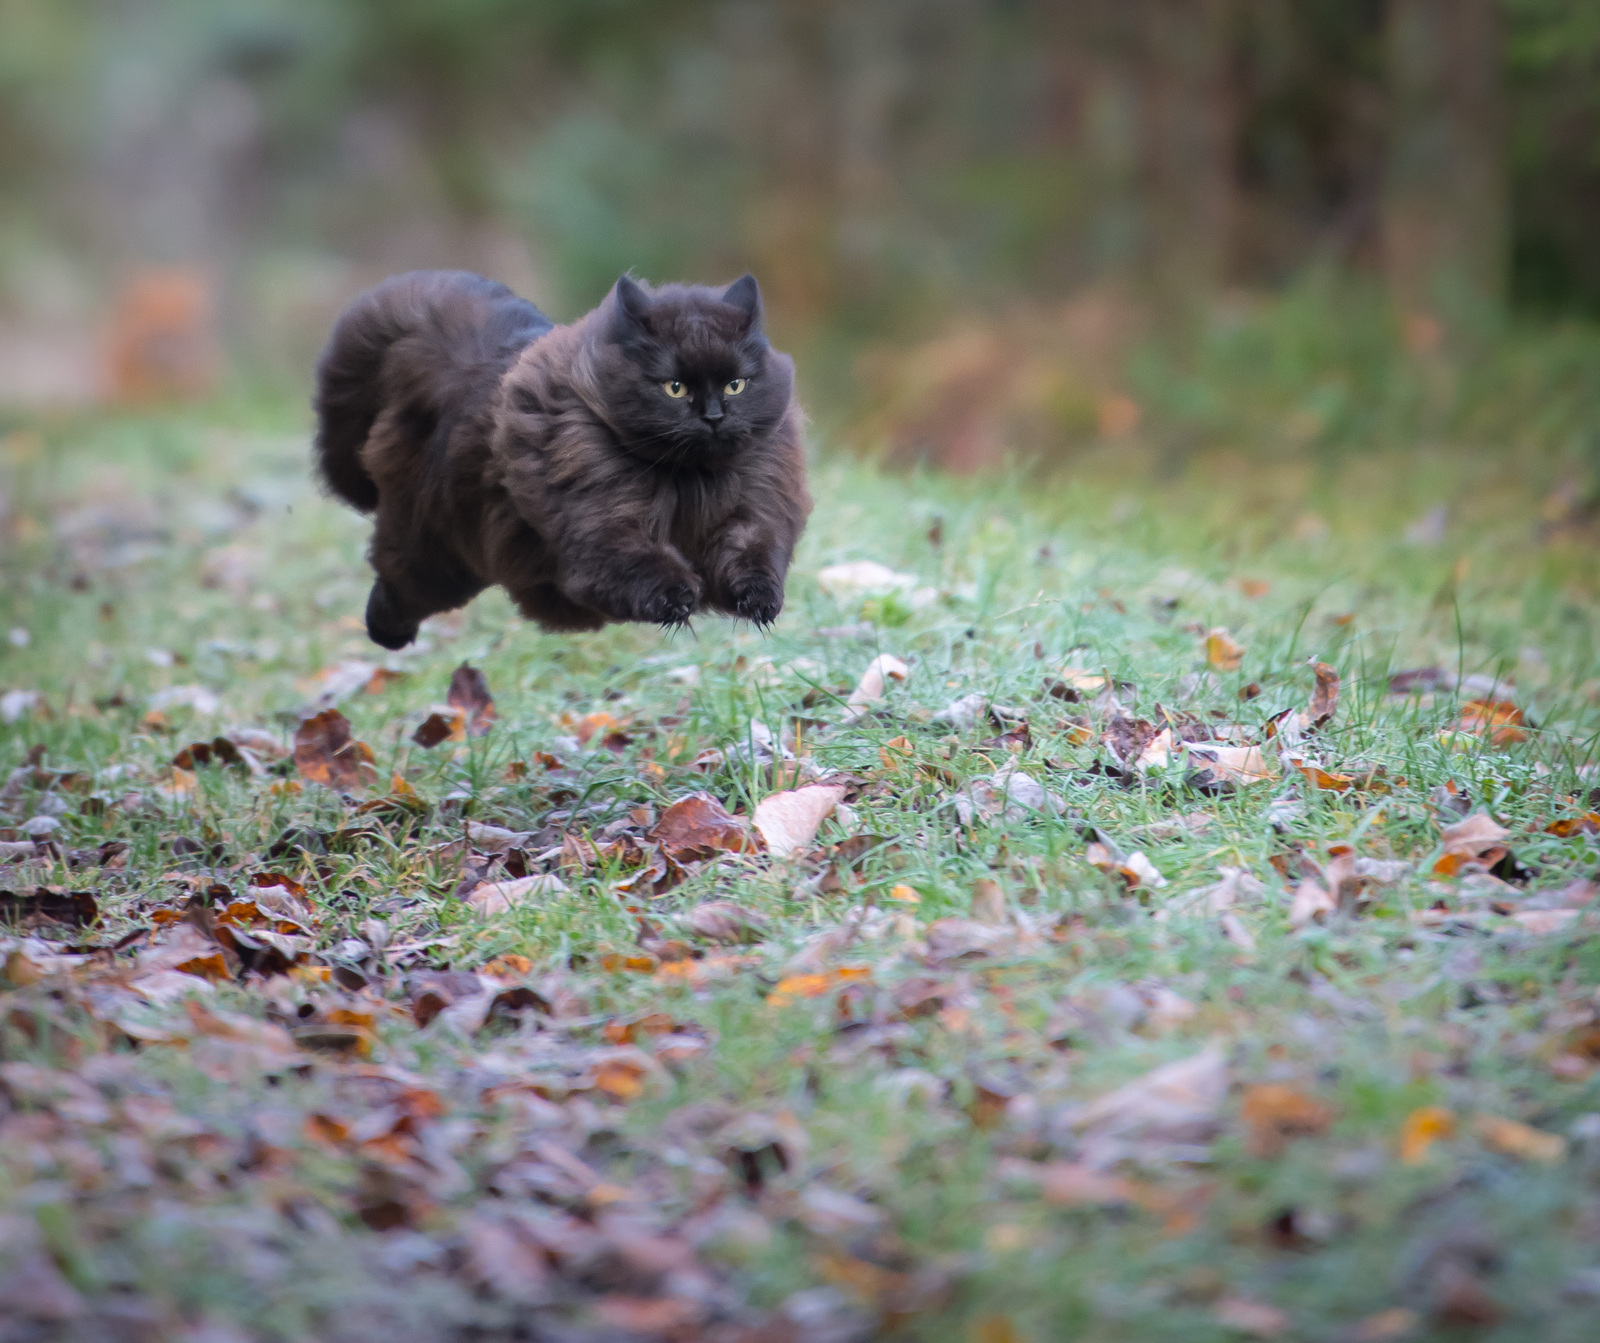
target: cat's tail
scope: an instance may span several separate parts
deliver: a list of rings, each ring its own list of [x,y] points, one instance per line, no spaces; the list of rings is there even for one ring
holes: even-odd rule
[[[448,401],[460,389],[452,375],[484,358],[485,352],[518,347],[551,323],[504,286],[463,271],[426,271],[397,275],[359,294],[341,314],[318,363],[313,404],[317,420],[315,451],[318,470],[331,491],[363,513],[376,509],[380,492],[363,459],[363,451],[377,419],[386,409],[403,417],[423,448]]]

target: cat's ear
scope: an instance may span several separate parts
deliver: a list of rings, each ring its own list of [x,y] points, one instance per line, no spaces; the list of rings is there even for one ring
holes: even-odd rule
[[[625,274],[620,276],[615,286],[616,301],[614,319],[614,329],[621,335],[648,331],[648,316],[652,302],[640,286]]]
[[[721,301],[745,314],[747,329],[755,330],[760,328],[763,314],[762,301],[758,284],[753,275],[747,273],[727,287],[721,296]]]

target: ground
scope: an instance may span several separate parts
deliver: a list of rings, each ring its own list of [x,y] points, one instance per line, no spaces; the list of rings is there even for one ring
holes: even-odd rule
[[[240,409],[59,421],[5,437],[4,845],[8,917],[0,1046],[0,1340],[856,1340],[1592,1339],[1600,1295],[1600,1049],[1595,548],[1546,519],[1514,461],[1445,451],[1264,469],[1238,458],[1146,462],[1124,446],[1051,481],[897,475],[825,455],[785,614],[770,635],[717,620],[558,639],[520,622],[499,593],[428,626],[417,648],[387,657],[363,639],[363,523],[310,488],[304,439]]]

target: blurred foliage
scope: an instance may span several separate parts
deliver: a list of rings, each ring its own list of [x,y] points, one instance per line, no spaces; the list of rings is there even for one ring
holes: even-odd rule
[[[1206,421],[1234,360],[1284,380],[1284,399],[1316,402],[1314,442],[1358,436],[1399,399],[1423,408],[1391,423],[1445,423],[1443,392],[1402,390],[1386,370],[1396,344],[1391,319],[1334,316],[1355,303],[1328,274],[1382,276],[1394,253],[1385,233],[1395,145],[1419,135],[1396,122],[1394,17],[1404,9],[1447,27],[1453,7],[1426,0],[856,0],[0,0],[0,311],[29,304],[52,274],[76,267],[101,289],[133,265],[192,261],[223,277],[230,340],[257,354],[289,319],[325,331],[325,306],[374,273],[415,265],[462,264],[504,275],[564,317],[589,306],[620,271],[713,278],[756,269],[783,339],[812,351],[811,374],[838,386],[863,343],[920,341],[971,315],[1044,310],[1103,284],[1205,297],[1286,286],[1287,345],[1255,351],[1230,298],[1213,318],[1174,324],[1184,360],[1221,380],[1209,390],[1182,377],[1140,394],[1186,424]],[[1506,151],[1459,167],[1480,183],[1449,209],[1507,216],[1481,233],[1505,239],[1510,298],[1528,313],[1600,314],[1600,5],[1593,0],[1461,0],[1491,20]],[[1093,422],[1093,390],[1058,395],[1078,429]]]

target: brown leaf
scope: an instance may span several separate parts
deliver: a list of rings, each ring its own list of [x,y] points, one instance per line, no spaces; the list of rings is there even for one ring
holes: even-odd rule
[[[1454,875],[1468,862],[1481,860],[1490,866],[1504,854],[1503,841],[1510,837],[1510,832],[1500,825],[1486,812],[1477,812],[1441,831],[1441,844],[1444,852],[1434,867],[1435,874],[1445,876]]]
[[[8,922],[27,921],[43,921],[85,928],[98,920],[99,910],[94,895],[88,891],[64,892],[39,885],[30,892],[0,891],[0,917]]]
[[[534,897],[560,894],[568,889],[555,874],[533,874],[522,878],[505,881],[483,883],[471,891],[465,899],[469,907],[483,917],[507,912],[522,903],[530,901]]]
[[[1158,734],[1154,725],[1144,719],[1130,719],[1121,715],[1114,715],[1107,723],[1100,739],[1123,764],[1131,764],[1139,758],[1149,744]]]
[[[832,784],[812,784],[796,789],[768,794],[756,805],[753,820],[754,828],[765,842],[768,852],[777,857],[785,857],[809,845],[814,839],[821,824],[843,798],[846,790],[843,786]]]
[[[767,928],[766,920],[759,915],[731,901],[708,901],[695,906],[687,915],[687,924],[694,933],[709,940],[725,943],[735,943],[759,940]]]
[[[1560,1135],[1546,1132],[1517,1121],[1501,1117],[1479,1114],[1474,1121],[1474,1129],[1485,1145],[1503,1154],[1544,1163],[1555,1163],[1565,1159],[1568,1141]]]
[[[412,734],[412,741],[426,749],[430,749],[444,742],[464,740],[466,732],[466,714],[452,705],[444,708],[432,710]]]
[[[1236,642],[1225,628],[1218,627],[1209,631],[1205,637],[1204,648],[1207,661],[1210,665],[1222,671],[1231,672],[1239,670],[1246,649]]]
[[[462,1228],[465,1252],[465,1269],[470,1279],[505,1299],[525,1305],[541,1304],[550,1298],[550,1272],[544,1256],[537,1247],[531,1246],[506,1222],[473,1213],[466,1219]]]
[[[1289,1139],[1301,1136],[1314,1136],[1323,1133],[1332,1121],[1333,1113],[1329,1107],[1285,1084],[1269,1083],[1252,1086],[1245,1093],[1240,1115],[1248,1129],[1247,1148],[1252,1155],[1260,1157],[1275,1157],[1283,1151]]]
[[[1125,1205],[1134,1201],[1137,1189],[1129,1179],[1097,1170],[1080,1163],[1057,1161],[1043,1166],[1038,1173],[1040,1193],[1047,1202],[1060,1206],[1085,1206],[1108,1207]]]
[[[1600,813],[1589,811],[1579,817],[1563,818],[1551,822],[1545,828],[1545,832],[1562,838],[1569,838],[1580,834],[1589,835],[1600,834]]]
[[[482,671],[463,663],[453,672],[447,696],[447,704],[465,714],[467,736],[474,737],[484,736],[492,727],[497,715],[487,680]]]
[[[1514,744],[1526,740],[1528,734],[1522,729],[1525,721],[1522,711],[1512,701],[1475,699],[1463,704],[1456,730],[1486,738],[1496,747]]]
[[[1322,922],[1328,915],[1338,912],[1338,903],[1335,897],[1324,885],[1320,878],[1307,876],[1298,883],[1292,898],[1289,913],[1290,927],[1299,930],[1314,922]]]
[[[330,708],[303,720],[296,731],[294,741],[294,758],[297,769],[304,778],[343,793],[368,786],[376,780],[373,753],[366,744],[352,738],[348,720],[336,709]]]
[[[1315,684],[1308,712],[1308,728],[1319,728],[1327,724],[1334,717],[1339,699],[1341,682],[1340,674],[1328,664],[1318,661],[1313,663]]]
[[[765,846],[762,837],[748,829],[743,821],[727,812],[715,798],[699,791],[680,799],[664,811],[648,837],[661,845],[668,857],[680,863],[714,858],[723,852],[757,853]]]
[[[1213,1308],[1213,1314],[1217,1321],[1228,1329],[1257,1338],[1269,1339],[1279,1337],[1287,1331],[1291,1322],[1286,1312],[1271,1305],[1240,1296],[1225,1296]]]

